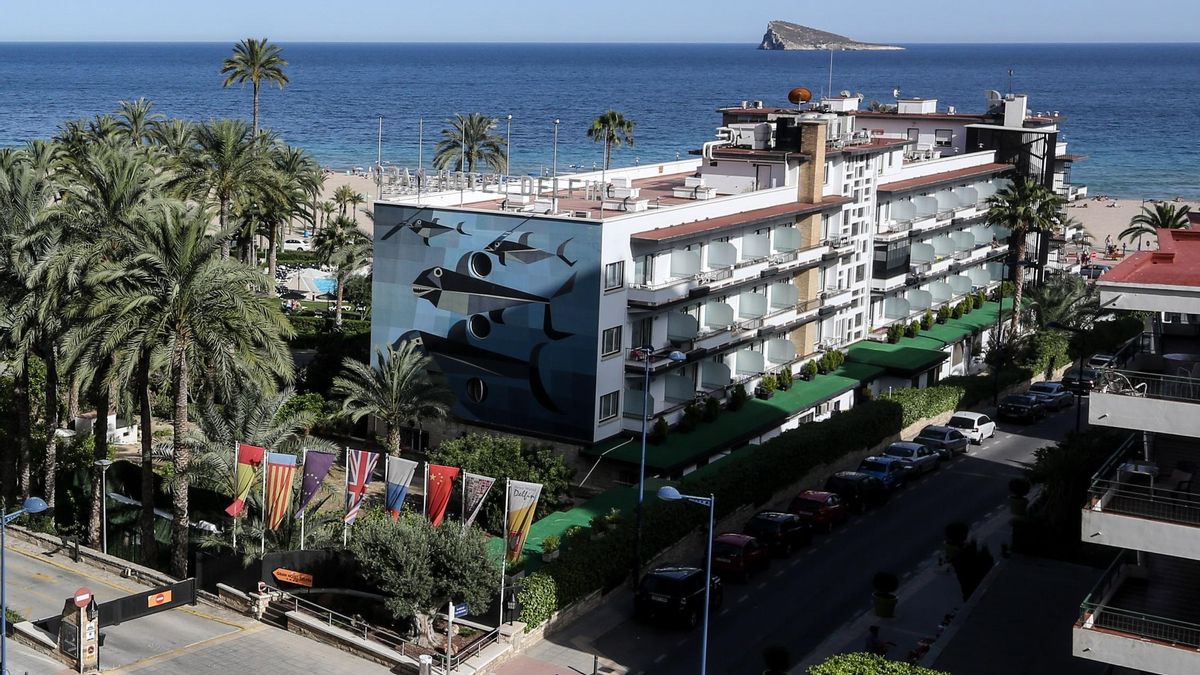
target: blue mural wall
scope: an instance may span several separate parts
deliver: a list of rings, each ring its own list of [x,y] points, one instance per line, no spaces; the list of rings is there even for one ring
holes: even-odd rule
[[[474,213],[381,204],[376,206],[372,326],[372,343],[377,347],[406,339],[419,339],[457,398],[452,414],[466,421],[590,442],[594,430],[595,369],[598,347],[598,329],[600,229],[596,226],[577,222],[536,219],[509,213]]]

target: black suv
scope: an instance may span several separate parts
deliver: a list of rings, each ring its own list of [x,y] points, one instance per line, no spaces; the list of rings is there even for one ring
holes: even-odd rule
[[[681,623],[690,628],[698,624],[703,614],[705,588],[704,571],[696,567],[672,565],[662,565],[647,573],[642,579],[635,593],[635,613],[638,618],[667,620]],[[715,608],[721,605],[723,597],[723,588],[720,578],[714,575],[711,579],[710,606]]]
[[[754,537],[769,547],[772,553],[786,555],[798,547],[811,543],[812,535],[810,524],[795,514],[775,511],[761,511],[744,524],[743,533]]]
[[[889,491],[885,485],[879,478],[855,471],[842,471],[834,474],[827,479],[824,490],[838,495],[848,508],[854,511],[862,512],[869,508],[879,506],[886,502],[889,496]]]

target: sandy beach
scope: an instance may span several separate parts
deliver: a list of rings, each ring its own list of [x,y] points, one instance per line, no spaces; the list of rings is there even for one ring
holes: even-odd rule
[[[1129,226],[1130,220],[1141,211],[1143,204],[1141,200],[1090,197],[1086,199],[1068,203],[1067,214],[1079,221],[1092,236],[1092,247],[1103,249],[1107,237],[1111,236],[1115,245],[1119,247],[1122,242],[1119,238],[1120,232]],[[1200,202],[1190,201],[1168,202],[1179,206],[1188,205],[1193,212],[1200,210]],[[1147,236],[1142,243],[1143,248],[1156,248],[1156,242]],[[1136,250],[1136,241],[1126,242],[1131,250]],[[1144,205],[1153,208],[1152,202],[1147,201]]]

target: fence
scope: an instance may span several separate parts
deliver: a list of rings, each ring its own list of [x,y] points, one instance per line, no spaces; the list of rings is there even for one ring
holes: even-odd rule
[[[1116,559],[1081,605],[1080,622],[1083,627],[1090,629],[1096,628],[1135,636],[1172,645],[1180,645],[1193,648],[1200,648],[1200,625],[1158,616],[1152,614],[1113,607],[1108,604],[1115,593],[1128,578],[1127,569],[1136,564],[1132,553],[1124,552]]]
[[[265,585],[275,596],[271,603],[288,611],[297,611],[321,621],[327,625],[348,632],[367,641],[378,643],[399,653],[403,656],[415,659],[421,655],[431,653],[428,649],[419,647],[412,641],[391,630],[369,624],[360,619],[343,615],[274,587]]]

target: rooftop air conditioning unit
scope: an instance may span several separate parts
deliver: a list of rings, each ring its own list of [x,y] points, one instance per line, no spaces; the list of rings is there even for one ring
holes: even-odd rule
[[[753,102],[753,107],[757,109],[762,109],[763,107],[763,101],[759,100],[757,100]]]
[[[592,216],[591,211],[586,211],[578,210],[576,211],[571,211],[570,214],[572,217],[579,218],[591,218]]]

